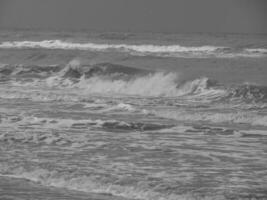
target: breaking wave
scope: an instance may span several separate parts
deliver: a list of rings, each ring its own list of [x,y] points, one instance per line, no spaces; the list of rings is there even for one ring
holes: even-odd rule
[[[82,89],[83,93],[119,94],[128,95],[153,96],[156,97],[185,97],[218,100],[240,100],[246,102],[267,102],[267,87],[265,86],[249,84],[237,85],[238,86],[227,87],[220,85],[215,81],[204,77],[193,80],[185,81],[179,81],[179,74],[175,73],[155,72],[151,72],[144,70],[127,67],[105,64],[96,65],[84,71],[79,67],[78,63],[72,63],[59,72],[57,76],[52,76],[46,79],[46,84],[52,87],[60,87]]]
[[[237,51],[227,47],[213,46],[205,45],[207,46],[190,46],[170,45],[136,44],[114,44],[88,43],[81,43],[68,41],[56,40],[45,40],[41,41],[5,41],[0,44],[0,48],[14,49],[41,49],[39,48],[48,49],[76,50],[102,51],[105,52],[110,51],[114,51],[128,53],[135,55],[144,56],[148,55],[164,57],[199,57],[197,58],[206,57],[259,57],[266,56],[267,49],[242,49]]]
[[[240,101],[250,103],[267,103],[267,86],[262,85],[248,84],[225,86],[219,84],[216,80],[212,80],[206,77],[197,78],[193,80],[183,81],[178,73],[166,72],[157,72],[109,63],[103,63],[92,65],[81,65],[79,60],[73,60],[64,67],[60,66],[3,66],[0,69],[0,74],[2,81],[14,79],[12,83],[14,86],[35,87],[45,87],[57,89],[64,89],[79,93],[79,96],[84,96],[92,94],[111,95],[134,95],[148,97],[174,97],[185,98],[193,100],[195,99],[219,101]],[[16,94],[10,93],[6,93],[7,96],[16,96]],[[35,96],[41,97],[44,91]],[[23,91],[18,92],[23,96]],[[0,94],[2,98],[4,96]]]
[[[83,76],[76,82],[70,81],[70,79],[62,79],[58,76],[47,78],[46,83],[51,87],[59,87],[75,89],[80,89],[85,94],[90,94],[94,93],[98,94],[123,95],[136,95],[140,96],[163,97],[173,97],[189,95],[204,95],[204,94],[215,97],[224,93],[224,90],[216,89],[209,88],[209,79],[203,78],[198,79],[184,83],[177,83],[177,74],[167,73],[156,73],[134,78],[129,80],[117,79],[112,80],[112,79],[106,77],[96,76],[88,79]]]
[[[158,96],[169,97],[192,95],[197,95],[204,94],[215,97],[224,93],[224,90],[215,88],[216,82],[212,81],[205,77],[186,82],[180,82],[178,73],[152,72],[150,71],[106,63],[92,66],[86,68],[82,68],[78,61],[73,61],[55,75],[48,77],[44,82],[50,87],[57,87],[82,90],[83,94],[90,94],[94,93],[107,94],[134,95],[160,97]]]

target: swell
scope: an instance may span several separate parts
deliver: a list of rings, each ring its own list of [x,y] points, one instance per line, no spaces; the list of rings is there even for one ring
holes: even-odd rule
[[[5,78],[10,77],[8,78],[15,77],[32,77],[39,78],[51,75],[54,73],[55,73],[59,72],[62,67],[59,65],[13,65],[5,64],[0,67],[0,74],[1,78]]]
[[[35,77],[37,78],[53,76],[59,76],[63,78],[79,78],[84,75],[87,79],[88,78],[99,75],[100,76],[111,76],[121,78],[128,76],[129,78],[134,76],[145,75],[152,71],[150,71],[143,69],[134,68],[116,64],[108,63],[102,63],[91,65],[82,65],[79,60],[75,60],[70,61],[66,66],[60,65],[16,65],[4,64],[0,65],[0,76],[5,77],[15,77],[19,78],[24,77]]]
[[[163,57],[195,57],[199,58],[214,57],[226,57],[230,58],[235,57],[259,57],[266,56],[267,49],[263,48],[253,48],[235,49],[227,47],[215,46],[192,46],[170,45],[138,44],[115,44],[93,43],[81,43],[68,41],[56,40],[44,40],[42,41],[5,41],[0,44],[0,48],[5,49],[51,49],[74,50],[84,50],[106,52],[113,51],[133,54],[134,55],[144,56],[149,55]]]

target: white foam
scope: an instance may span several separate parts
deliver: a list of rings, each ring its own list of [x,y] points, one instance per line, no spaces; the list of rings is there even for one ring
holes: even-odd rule
[[[124,111],[134,112],[138,110],[132,106],[132,105],[124,103],[119,103],[119,104],[112,106],[101,111],[107,112],[114,111],[121,111],[119,110]]]
[[[0,48],[35,48],[58,49],[70,49],[89,50],[106,51],[104,50],[114,49],[126,51],[146,52],[151,53],[158,53],[181,52],[203,52],[201,51],[208,52],[214,51],[220,48],[224,47],[207,46],[193,47],[188,47],[177,45],[156,45],[146,44],[142,45],[120,44],[113,44],[87,43],[79,43],[67,41],[57,40],[45,40],[41,41],[8,41],[0,43]]]
[[[81,43],[69,41],[57,40],[44,40],[42,41],[5,41],[0,44],[0,48],[11,48],[22,49],[29,48],[34,49],[38,48],[51,49],[76,50],[106,51],[116,50],[116,51],[129,53],[140,56],[149,55],[168,57],[215,57],[260,57],[266,55],[267,49],[260,48],[250,49],[245,49],[240,52],[224,52],[225,47],[219,46],[213,46],[209,45],[201,46],[192,46],[170,45],[139,44],[113,44],[95,43],[89,42],[85,43]]]
[[[116,106],[120,109],[122,109],[130,111],[135,111],[136,110],[132,105],[123,103],[120,103]]]
[[[99,108],[105,108],[109,105],[108,104],[102,103],[83,103],[83,107],[86,108],[92,108],[96,109]]]
[[[64,100],[74,101],[81,100],[92,95],[134,95],[148,97],[181,97],[186,98],[186,96],[190,99],[199,98],[208,100],[221,97],[227,94],[227,91],[222,88],[209,87],[207,78],[201,78],[190,81],[180,83],[178,74],[174,73],[168,73],[159,72],[153,73],[144,76],[134,77],[128,80],[122,79],[113,79],[107,76],[95,76],[90,78],[86,78],[83,76],[78,80],[74,80],[60,76],[59,74],[49,77],[44,80],[35,80],[31,82],[11,82],[12,86],[16,86],[7,90],[3,88],[0,92],[0,98],[30,98],[34,100],[48,101],[53,100]],[[133,110],[130,106],[121,104],[117,106],[118,109]],[[97,105],[88,105],[88,107]],[[22,86],[26,89],[21,89]],[[103,107],[107,107],[104,104]]]
[[[131,80],[127,81],[121,80],[106,80],[99,77],[95,77],[88,79],[82,79],[79,83],[74,86],[84,89],[87,93],[109,93],[133,95],[159,96],[166,96],[170,95],[172,96],[177,93],[175,81],[176,79],[176,75],[170,74],[156,73],[158,74],[151,74],[147,76],[138,78]]]

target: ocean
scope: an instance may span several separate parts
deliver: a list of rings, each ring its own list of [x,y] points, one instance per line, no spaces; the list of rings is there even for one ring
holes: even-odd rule
[[[189,34],[90,32],[83,31],[65,32],[29,30],[19,31],[2,31],[0,33],[0,200],[86,200],[90,199],[105,200],[206,200],[267,199],[267,35],[233,34],[207,34],[199,33]]]

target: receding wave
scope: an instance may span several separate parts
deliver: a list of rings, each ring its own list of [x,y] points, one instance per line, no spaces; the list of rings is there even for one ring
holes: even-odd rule
[[[39,48],[48,49],[76,50],[103,51],[101,52],[114,51],[128,53],[139,56],[144,56],[149,55],[163,57],[198,57],[196,58],[215,57],[259,57],[266,56],[267,49],[247,49],[235,50],[228,47],[212,46],[207,45],[205,46],[192,46],[170,45],[165,45],[143,44],[115,44],[93,43],[92,42],[86,43],[81,43],[68,41],[56,40],[45,40],[41,41],[8,41],[0,43],[0,48],[14,49],[41,49]]]
[[[145,181],[134,181],[129,177],[124,177],[113,180],[107,176],[108,177],[100,179],[98,175],[81,175],[69,172],[66,170],[59,171],[57,170],[50,171],[46,169],[42,168],[35,167],[33,170],[29,170],[23,167],[12,167],[11,169],[6,165],[0,165],[0,174],[7,174],[3,176],[6,176],[16,178],[21,178],[35,182],[46,186],[50,186],[60,188],[65,188],[78,191],[86,192],[90,192],[104,194],[109,194],[126,198],[142,200],[174,200],[181,199],[194,200],[199,199],[203,200],[214,199],[226,199],[224,196],[215,194],[210,196],[204,196],[200,198],[194,194],[179,194],[176,188],[173,188],[169,185],[162,187],[161,183],[157,183],[153,188]],[[134,182],[136,184],[134,185],[127,184],[127,180],[130,183]]]

